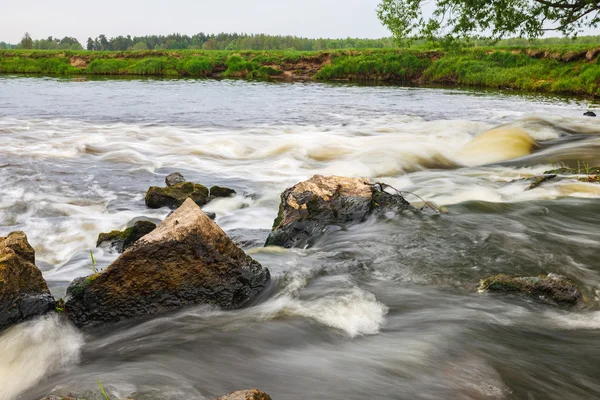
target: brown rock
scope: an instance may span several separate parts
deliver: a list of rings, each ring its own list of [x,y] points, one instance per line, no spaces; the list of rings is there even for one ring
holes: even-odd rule
[[[237,308],[261,291],[270,279],[269,271],[238,248],[226,235],[192,200],[188,199],[153,231],[140,239],[105,270],[100,273],[75,280],[68,289],[65,311],[77,326],[90,326],[157,313],[187,305],[202,303],[214,304],[226,309]]]
[[[278,215],[274,222],[273,229],[265,245],[276,245],[284,247],[303,247],[311,244],[313,239],[321,235],[331,226],[341,227],[356,223],[362,222],[369,216],[376,213],[384,213],[389,211],[402,212],[412,208],[408,202],[401,196],[387,193],[379,187],[371,185],[368,179],[333,176],[328,177],[316,175],[307,181],[299,183],[283,192]]]
[[[6,237],[0,237],[0,330],[17,323],[48,312],[55,309],[55,301],[49,291],[41,272],[35,265],[35,251],[28,242],[25,233],[19,231],[11,233]]]
[[[250,389],[252,390],[239,391],[233,392],[227,395],[214,399],[215,400],[272,400],[270,396],[263,392],[258,389]]]

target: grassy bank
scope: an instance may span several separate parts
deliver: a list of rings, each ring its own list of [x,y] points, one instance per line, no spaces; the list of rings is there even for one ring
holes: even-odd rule
[[[318,52],[272,51],[200,51],[196,50],[119,52],[0,50],[0,73],[56,75],[139,75],[173,77],[234,77],[255,79],[310,80],[330,81],[343,80],[366,82],[393,82],[407,84],[451,84],[555,93],[588,95],[600,98],[600,49],[562,46],[549,49],[525,47],[481,48],[451,52],[417,49],[345,50]]]

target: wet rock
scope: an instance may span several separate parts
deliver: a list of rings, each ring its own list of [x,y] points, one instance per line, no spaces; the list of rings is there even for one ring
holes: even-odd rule
[[[50,292],[40,270],[35,265],[35,251],[28,242],[25,233],[19,231],[10,233],[7,237],[0,237],[0,331],[9,326],[49,312],[55,309],[55,301]]]
[[[169,174],[165,179],[165,183],[167,187],[171,187],[184,182],[186,181],[182,174],[178,173],[180,172],[174,172],[176,173]]]
[[[211,197],[220,198],[230,197],[236,195],[236,191],[232,189],[226,187],[216,186],[212,186],[210,189],[210,195]]]
[[[574,306],[582,302],[583,298],[574,282],[563,276],[551,273],[546,276],[528,277],[509,276],[502,274],[490,277],[481,281],[478,290],[480,292],[510,292],[522,294],[533,298],[538,299],[550,304],[569,307]]]
[[[272,400],[270,396],[258,389],[250,389],[252,390],[239,391],[233,392],[227,395],[214,399],[215,400]]]
[[[216,216],[216,213],[208,211],[203,211],[207,217],[208,216],[211,220],[215,220]]]
[[[554,174],[551,174],[547,175],[538,176],[528,179],[532,182],[531,183],[527,189],[527,190],[531,190],[538,187],[539,186],[543,183],[553,179],[557,177],[558,176]]]
[[[116,230],[106,233],[100,233],[98,237],[96,247],[100,247],[104,243],[109,243],[110,247],[114,248],[117,252],[121,253],[142,237],[151,232],[157,227],[153,222],[143,220],[139,220],[134,223],[134,225],[122,231]]]
[[[316,175],[307,181],[299,183],[283,192],[278,215],[274,222],[273,229],[267,240],[266,245],[275,245],[290,248],[311,245],[313,240],[332,227],[343,227],[362,222],[371,215],[385,214],[389,212],[398,213],[414,209],[402,196],[389,194],[379,187],[371,185],[368,179],[333,176],[329,177]]]
[[[263,289],[270,279],[270,272],[238,248],[214,222],[210,220],[192,200],[188,198],[183,205],[169,216],[152,232],[137,241],[106,269],[99,273],[73,281],[67,291],[65,313],[78,327],[90,326],[158,313],[188,305],[203,303],[217,305],[226,309],[238,308]]]
[[[150,208],[155,208],[168,207],[172,209],[175,209],[182,205],[187,198],[191,199],[199,206],[205,205],[209,200],[209,190],[205,186],[190,182],[182,182],[169,187],[162,188],[160,187],[150,187],[146,195],[145,200],[146,206]]]
[[[583,114],[585,116],[596,117],[596,114],[595,113],[591,111],[588,111]]]

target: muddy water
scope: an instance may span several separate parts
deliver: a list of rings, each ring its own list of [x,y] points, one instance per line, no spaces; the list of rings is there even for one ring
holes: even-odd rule
[[[0,399],[37,399],[51,392],[99,398],[98,379],[112,398],[161,399],[204,399],[242,388],[259,387],[278,399],[584,399],[600,397],[600,314],[595,293],[600,284],[600,185],[570,181],[549,182],[531,191],[522,180],[558,165],[593,166],[600,164],[600,120],[582,117],[586,101],[477,91],[309,84],[276,84],[235,81],[137,80],[74,81],[59,79],[1,77],[0,86],[0,235],[24,229],[36,250],[38,263],[56,296],[62,296],[72,278],[89,274],[89,252],[92,248],[101,269],[118,255],[94,247],[98,232],[123,228],[136,217],[163,219],[169,210],[146,210],[143,199],[146,188],[163,183],[164,175],[178,170],[191,180],[234,187],[240,195],[207,205],[223,229],[247,243],[246,251],[272,271],[273,285],[246,309],[228,312],[205,306],[81,333],[60,318],[48,317],[20,325],[0,335]],[[446,214],[373,221],[325,236],[312,248],[287,250],[261,247],[276,214],[280,191],[317,173],[370,177],[414,193],[446,210]],[[568,312],[520,298],[479,294],[474,290],[479,279],[493,273],[538,274],[551,272],[566,274],[580,284],[588,301],[584,309]]]

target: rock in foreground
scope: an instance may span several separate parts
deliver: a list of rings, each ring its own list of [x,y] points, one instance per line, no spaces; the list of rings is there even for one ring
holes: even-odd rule
[[[371,185],[368,179],[333,176],[329,177],[316,175],[307,181],[299,183],[283,192],[278,215],[274,222],[273,229],[267,240],[266,245],[274,245],[288,248],[295,247],[302,247],[312,244],[312,240],[323,234],[331,226],[346,226],[364,221],[370,215],[390,212],[399,213],[414,209],[400,194],[393,195],[383,191],[380,187]]]
[[[156,229],[156,224],[149,221],[141,220],[135,222],[134,225],[122,231],[117,230],[106,233],[100,233],[98,237],[96,247],[100,246],[104,243],[109,243],[110,247],[114,248],[117,252],[121,253],[125,250],[133,245],[137,240]]]
[[[574,306],[582,302],[583,298],[574,282],[563,276],[555,274],[548,274],[547,276],[531,277],[517,277],[500,274],[481,281],[478,291],[483,292],[511,292],[523,294],[533,298],[538,299],[550,304],[569,307]]]
[[[46,313],[55,309],[55,301],[50,292],[40,270],[35,265],[35,251],[28,242],[25,232],[11,232],[7,237],[0,237],[0,331],[9,326]]]
[[[270,396],[263,392],[258,389],[250,389],[252,390],[239,391],[233,392],[227,395],[214,399],[215,400],[272,400]]]
[[[163,221],[154,231],[140,239],[105,270],[99,273],[73,281],[67,291],[65,312],[77,326],[92,326],[157,313],[187,305],[203,303],[212,304],[228,309],[239,307],[263,289],[270,279],[269,271],[238,248],[214,222],[210,220],[192,200],[188,199],[183,205]]]

